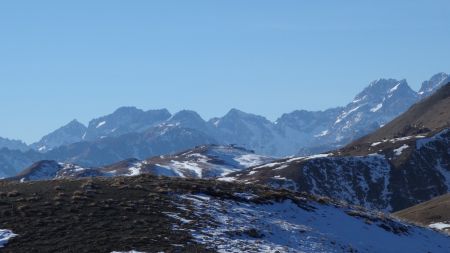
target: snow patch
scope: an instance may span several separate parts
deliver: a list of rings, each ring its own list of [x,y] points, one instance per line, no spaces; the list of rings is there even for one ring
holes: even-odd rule
[[[392,93],[397,90],[401,83],[398,83],[398,84],[394,86],[394,87],[389,90],[389,93]]]
[[[99,128],[106,124],[106,121],[103,121],[99,123],[96,127],[97,128]]]
[[[409,145],[404,144],[403,146],[402,144],[402,146],[398,148],[393,150],[396,156],[400,156],[405,149],[409,148]]]
[[[441,230],[450,229],[450,224],[439,222],[438,223],[434,223],[429,225],[430,228]]]
[[[10,239],[17,236],[17,234],[15,234],[10,230],[4,229],[0,229],[0,248],[4,247]]]
[[[264,161],[261,156],[253,154],[247,154],[234,158],[235,162],[236,161],[242,166],[247,168],[250,167],[257,166],[263,163]]]
[[[232,182],[236,181],[236,178],[234,177],[220,177],[222,178],[218,178],[217,180],[227,182]]]
[[[376,143],[372,143],[371,146],[374,147],[382,143],[383,142],[374,142]]]
[[[147,252],[143,252],[132,250],[130,251],[114,251],[110,253],[145,253]]]
[[[325,130],[316,135],[313,136],[315,137],[320,137],[328,135],[329,131],[330,130]]]
[[[378,104],[374,107],[369,110],[372,112],[376,112],[384,106],[382,105],[384,104],[380,103]]]

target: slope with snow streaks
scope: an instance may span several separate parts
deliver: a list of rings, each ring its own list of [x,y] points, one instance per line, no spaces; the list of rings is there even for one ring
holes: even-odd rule
[[[64,163],[60,163],[55,161],[48,160],[44,160],[35,163],[29,167],[25,169],[20,173],[14,177],[7,178],[6,180],[18,180],[21,182],[42,180],[46,180],[66,178],[76,178],[98,176],[103,175],[95,169],[91,168],[86,168],[79,166],[75,164]]]
[[[172,155],[157,156],[146,160],[128,159],[110,165],[99,167],[82,167],[75,164],[67,163],[61,163],[51,160],[45,160],[37,162],[24,170],[16,176],[7,178],[7,180],[33,181],[38,180],[46,180],[64,178],[76,178],[102,176],[104,177],[121,176],[136,176],[142,174],[149,174],[161,176],[193,178],[214,178],[234,172],[243,170],[249,167],[263,164],[274,160],[272,158],[255,154],[251,151],[235,146],[203,145],[186,151]]]
[[[176,176],[194,178],[214,178],[245,169],[251,166],[259,165],[274,160],[272,158],[255,154],[251,151],[234,146],[208,145],[203,145],[187,151],[172,155],[161,156],[152,158],[145,161],[144,171],[148,171],[152,174],[157,175],[161,174],[167,176]]]
[[[171,217],[178,222],[173,229],[190,231],[194,241],[218,252],[350,252],[445,252],[450,245],[450,241],[448,237],[424,228],[403,224],[387,216],[362,210],[353,209],[335,202],[322,201],[321,204],[306,198],[294,199],[282,199],[275,201],[269,199],[263,200],[257,194],[241,192],[236,192],[233,198],[221,198],[203,194],[186,194],[177,196],[186,203],[174,202],[180,209],[180,213],[170,213]],[[191,210],[189,214],[182,210]]]
[[[373,154],[351,156],[338,150],[333,153],[319,156],[291,158],[277,161],[244,171],[228,175],[225,180],[232,180],[247,183],[262,183],[278,188],[285,188],[293,190],[310,192],[315,194],[327,196],[370,208],[386,211],[397,211],[430,199],[450,191],[450,130],[446,129],[428,137],[423,136],[411,138],[398,138],[373,144],[367,146],[372,149]]]

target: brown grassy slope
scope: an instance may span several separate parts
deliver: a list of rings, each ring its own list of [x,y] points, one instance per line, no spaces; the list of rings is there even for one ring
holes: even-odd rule
[[[175,188],[176,183],[165,179],[155,180],[155,177],[143,176],[131,178],[65,180],[45,181],[24,183],[8,182],[0,182],[0,229],[10,229],[19,236],[11,240],[1,252],[104,252],[137,250],[152,252],[206,252],[202,247],[190,242],[191,236],[185,231],[176,231],[172,229],[173,221],[162,212],[178,211],[167,194],[162,194],[170,188]],[[181,242],[184,246],[174,246],[172,242]]]
[[[431,223],[450,221],[450,194],[445,194],[428,201],[409,208],[402,210],[398,212],[394,213],[395,216],[405,220],[407,220],[417,224],[426,225],[433,224]]]
[[[23,183],[8,181],[0,181],[0,229],[9,229],[20,236],[12,239],[0,252],[28,253],[37,252],[104,252],[136,250],[146,252],[211,252],[194,242],[188,230],[173,229],[178,222],[165,213],[178,213],[183,217],[197,219],[191,210],[179,210],[178,204],[187,204],[175,196],[179,194],[190,194],[201,193],[220,198],[239,200],[234,194],[238,192],[251,192],[260,197],[252,201],[256,203],[267,203],[268,201],[289,199],[306,209],[310,208],[306,200],[323,201],[323,199],[310,195],[275,190],[262,186],[238,184],[217,181],[159,177],[148,175],[142,175],[134,177],[96,178],[86,179],[67,179],[44,181],[36,181]],[[184,224],[185,229],[195,229],[199,220],[190,224]]]

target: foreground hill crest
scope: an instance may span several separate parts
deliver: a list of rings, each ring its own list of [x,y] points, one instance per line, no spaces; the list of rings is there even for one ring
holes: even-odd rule
[[[60,252],[69,248],[77,252],[105,252],[134,250],[141,252],[277,252],[339,252],[343,251],[374,252],[445,252],[450,246],[448,237],[435,231],[401,222],[385,214],[371,212],[326,198],[275,190],[266,187],[213,181],[158,177],[143,175],[135,177],[99,178],[84,180],[58,180],[22,183],[16,182],[1,182],[0,201],[7,205],[0,205],[2,227],[18,235],[9,240],[2,252]]]

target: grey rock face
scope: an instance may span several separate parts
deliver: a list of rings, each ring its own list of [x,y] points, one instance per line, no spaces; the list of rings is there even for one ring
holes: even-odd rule
[[[67,145],[78,142],[82,141],[83,136],[86,132],[87,128],[81,123],[76,120],[73,120],[66,125],[43,137],[40,141],[35,143],[31,145],[32,148],[41,152],[46,152],[60,146]]]

